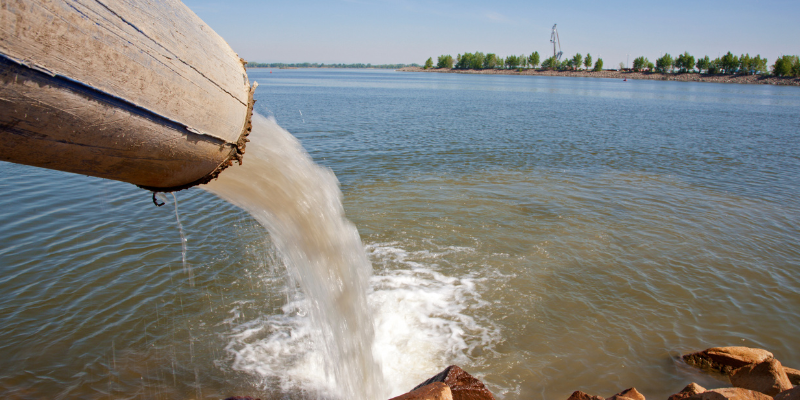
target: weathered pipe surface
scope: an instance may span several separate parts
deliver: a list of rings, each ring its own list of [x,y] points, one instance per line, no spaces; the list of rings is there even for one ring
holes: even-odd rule
[[[154,191],[178,190],[207,182],[235,161],[241,161],[250,128],[255,85],[251,86],[241,60],[226,43],[189,9],[177,0],[141,1],[107,0],[88,1],[24,0],[0,0],[0,160],[129,182]]]

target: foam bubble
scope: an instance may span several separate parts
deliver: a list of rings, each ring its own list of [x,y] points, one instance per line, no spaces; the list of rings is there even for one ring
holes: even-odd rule
[[[437,271],[435,264],[426,264],[424,260],[437,259],[451,252],[471,251],[471,249],[450,247],[437,251],[426,250],[410,253],[399,247],[397,243],[368,245],[367,249],[374,263],[389,266],[372,277],[369,301],[374,311],[376,340],[373,352],[383,368],[385,379],[393,395],[401,394],[451,364],[472,364],[471,354],[476,347],[490,347],[500,339],[499,330],[487,321],[477,319],[471,314],[487,303],[481,300],[476,284],[477,278],[469,275],[458,277],[449,276]]]
[[[229,336],[229,342],[225,349],[232,358],[232,369],[248,373],[261,378],[261,389],[270,390],[277,384],[282,392],[301,390],[315,397],[324,398],[326,393],[336,392],[335,378],[324,370],[323,352],[319,349],[319,345],[315,339],[314,326],[307,312],[310,303],[303,295],[296,294],[293,300],[282,307],[282,313],[260,317],[234,326]],[[239,309],[234,308],[230,313],[237,314]],[[235,321],[235,317],[227,321]]]
[[[368,298],[375,322],[375,340],[373,346],[373,355],[382,368],[388,391],[394,396],[404,393],[450,364],[471,365],[477,362],[472,355],[475,348],[490,349],[500,340],[500,330],[489,321],[478,317],[479,309],[487,304],[480,297],[478,285],[482,278],[469,275],[452,276],[439,272],[435,261],[452,253],[472,251],[468,248],[449,247],[440,249],[409,252],[398,243],[369,244],[365,247],[373,264],[383,266],[371,277]],[[226,349],[233,358],[232,368],[260,377],[265,389],[278,384],[283,392],[301,391],[316,397],[326,397],[335,386],[333,378],[323,370],[322,353],[314,339],[316,333],[305,311],[308,307],[308,300],[300,293],[295,293],[279,314],[265,316],[234,326]]]

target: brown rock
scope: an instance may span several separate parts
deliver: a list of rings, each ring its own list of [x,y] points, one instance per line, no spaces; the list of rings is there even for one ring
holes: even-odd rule
[[[683,400],[700,393],[706,391],[706,389],[699,385],[695,383],[691,383],[679,392],[671,396],[670,396],[668,400]]]
[[[634,388],[629,388],[621,392],[610,397],[608,400],[624,400],[628,399],[633,400],[645,400],[645,397]]]
[[[703,369],[707,369],[717,371],[727,375],[731,374],[733,370],[737,369],[749,364],[758,363],[773,359],[773,354],[765,350],[760,349],[736,346],[730,347],[721,347],[711,348],[700,352],[683,355],[683,359],[687,364],[696,366]]]
[[[800,370],[795,369],[786,367],[783,367],[786,374],[790,381],[793,385],[800,385]]]
[[[404,394],[390,399],[391,400],[453,400],[452,394],[450,389],[444,382],[434,382],[424,386],[416,388],[410,392]]]
[[[773,400],[771,397],[759,392],[741,388],[724,388],[720,389],[711,389],[689,397],[688,400]]]
[[[778,360],[773,359],[756,364],[751,364],[734,370],[730,378],[732,384],[737,387],[753,390],[772,396],[784,391],[793,388],[784,371],[782,366]]]
[[[576,391],[572,393],[572,395],[566,400],[606,400],[602,397],[598,396],[593,396],[581,391]]]
[[[773,398],[776,400],[800,400],[800,386],[798,386],[791,389],[787,390],[780,393]]]
[[[414,388],[414,390],[435,382],[443,382],[451,389],[453,400],[495,400],[492,394],[484,385],[481,381],[473,377],[456,365],[451,365],[438,374]]]

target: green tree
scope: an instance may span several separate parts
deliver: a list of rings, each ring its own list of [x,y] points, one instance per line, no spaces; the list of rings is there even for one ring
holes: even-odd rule
[[[438,57],[437,69],[438,68],[443,68],[452,69],[453,67],[453,60],[452,56],[448,55],[442,55]]]
[[[752,74],[753,72],[752,66],[753,62],[753,58],[749,56],[749,53],[740,55],[738,61],[739,61],[738,70],[746,74]]]
[[[575,69],[580,69],[580,68],[582,64],[583,57],[580,53],[576,53],[573,57],[571,61],[571,66]]]
[[[473,69],[482,69],[485,58],[485,57],[484,53],[480,52],[475,52],[477,53],[474,53],[472,61],[470,67]]]
[[[695,58],[687,52],[682,53],[684,54],[679,55],[675,61],[675,65],[679,70],[679,72],[683,73],[688,71],[694,68],[695,62]]]
[[[603,67],[603,61],[601,58],[597,58],[599,59],[595,62],[594,69],[594,71],[602,71]]]
[[[708,73],[711,74],[716,74],[721,73],[721,67],[722,63],[719,57],[715,59],[710,61],[708,65]]]
[[[484,59],[483,66],[483,68],[488,69],[492,69],[498,66],[498,62],[496,54],[492,53],[487,53]]]
[[[643,56],[638,56],[640,57],[635,58],[633,62],[633,70],[637,72],[638,72],[646,68],[650,62],[647,58]]]
[[[753,57],[749,56],[749,54],[739,56],[739,70],[747,74],[766,73],[767,71],[766,69],[767,63],[766,59],[761,58],[759,54]]]
[[[695,65],[699,72],[703,73],[702,72],[704,69],[707,73],[710,66],[711,60],[710,62],[709,56],[706,55],[705,57],[697,60],[696,65]]]
[[[668,71],[666,70],[671,70],[674,64],[674,61],[672,57],[669,53],[666,53],[656,61],[656,70],[663,73]]]
[[[767,65],[768,63],[766,58],[762,58],[761,59],[760,54],[753,58],[753,67],[755,72],[760,73],[767,73]]]
[[[505,58],[505,64],[508,68],[512,69],[518,66],[520,63],[519,57],[518,57],[514,55],[511,55]]]
[[[584,65],[587,70],[592,66],[592,57],[590,53],[587,53],[587,54],[584,60]]]
[[[537,67],[540,63],[540,56],[537,50],[528,57],[528,62],[533,68],[537,68]]]
[[[433,64],[432,57],[427,59],[424,65],[424,69],[429,69],[433,67]]]
[[[472,53],[466,53],[460,55],[456,64],[456,69],[478,69],[482,68],[484,55],[480,52]]]
[[[684,55],[680,54],[674,59],[673,63],[673,67],[677,69],[679,73],[683,72],[683,56]]]
[[[558,62],[555,56],[552,56],[548,58],[542,63],[542,68],[545,69],[553,69],[557,68],[558,64]]]
[[[776,60],[772,67],[774,75],[779,76],[800,76],[800,59],[797,55],[793,56],[785,55]]]
[[[733,74],[737,71],[739,66],[739,62],[738,58],[729,51],[726,55],[722,56],[720,60],[719,67],[720,69],[724,70],[724,73],[729,74]]]

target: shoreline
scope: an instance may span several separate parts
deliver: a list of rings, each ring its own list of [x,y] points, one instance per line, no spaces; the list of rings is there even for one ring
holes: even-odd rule
[[[494,75],[512,75],[547,76],[602,78],[615,79],[659,80],[668,81],[703,82],[745,84],[762,84],[786,86],[800,86],[800,77],[783,77],[756,75],[713,75],[694,73],[680,73],[668,74],[656,72],[639,72],[617,71],[564,71],[523,69],[523,71],[502,69],[489,69],[479,70],[469,69],[465,70],[453,69],[424,69],[420,67],[406,67],[396,70],[402,72],[426,72]]]
[[[702,351],[682,355],[681,359],[684,364],[695,368],[702,374],[712,376],[721,381],[720,388],[707,389],[694,382],[689,383],[680,391],[669,396],[669,400],[800,400],[800,370],[784,366],[772,353],[764,349],[739,346],[712,347]],[[491,391],[479,380],[455,364],[418,385],[406,393],[388,400],[496,400]],[[646,400],[645,395],[634,387],[630,387],[607,398],[576,390],[566,400]],[[246,398],[229,398],[228,400],[246,400]]]

